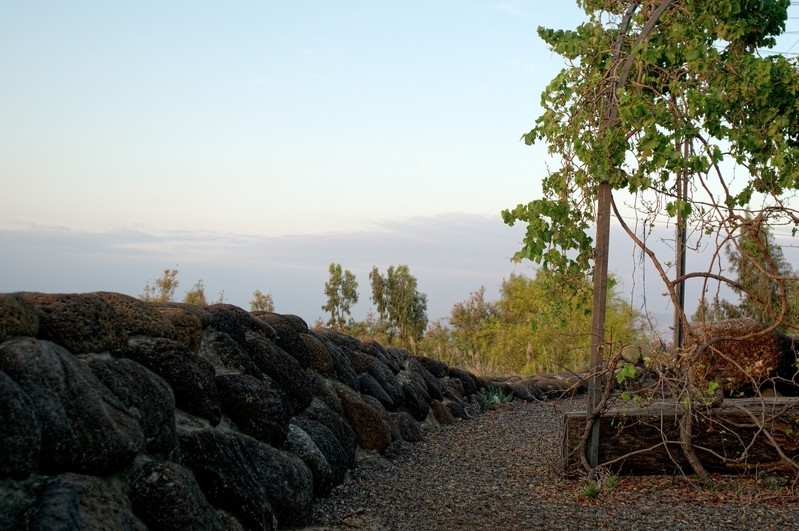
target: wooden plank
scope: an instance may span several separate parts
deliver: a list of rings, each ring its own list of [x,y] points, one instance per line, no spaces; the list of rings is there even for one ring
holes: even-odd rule
[[[789,467],[757,424],[764,426],[774,441],[789,458],[799,461],[799,399],[794,397],[769,397],[760,399],[727,399],[719,406],[702,413],[694,422],[694,447],[698,457],[709,472],[738,473],[754,470],[783,470]],[[673,474],[679,472],[692,473],[681,451],[679,420],[684,407],[672,401],[661,401],[639,408],[628,402],[608,410],[600,419],[599,464],[619,460],[611,466],[620,474]],[[581,472],[581,462],[577,450],[585,428],[586,413],[575,411],[564,414],[562,449],[564,473],[572,475]]]

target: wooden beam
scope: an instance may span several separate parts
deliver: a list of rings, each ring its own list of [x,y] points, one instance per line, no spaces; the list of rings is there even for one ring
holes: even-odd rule
[[[727,399],[720,406],[708,410],[695,418],[693,426],[693,445],[699,459],[709,472],[738,473],[756,470],[796,471],[788,461],[782,458],[775,447],[775,443],[789,460],[799,461],[799,397],[765,397],[756,399]],[[684,408],[672,401],[661,401],[641,408],[627,402],[603,413],[600,418],[602,437],[599,442],[598,461],[600,466],[608,463],[617,473],[643,475],[685,473],[690,475],[693,471],[681,451],[679,420]],[[585,414],[582,410],[564,414],[562,449],[564,471],[567,476],[583,472],[577,449],[585,429]]]

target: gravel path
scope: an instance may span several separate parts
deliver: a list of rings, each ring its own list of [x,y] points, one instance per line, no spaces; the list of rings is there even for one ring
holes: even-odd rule
[[[349,480],[336,488],[328,498],[318,500],[314,507],[314,523],[309,530],[480,530],[548,529],[555,530],[606,529],[786,529],[799,528],[799,492],[774,477],[717,477],[714,489],[701,489],[691,477],[621,477],[596,498],[585,496],[586,480],[566,480],[559,475],[560,421],[565,410],[586,407],[581,400],[553,402],[515,402],[427,435],[422,443],[399,445],[386,457],[362,461]],[[602,478],[605,485],[614,478]]]

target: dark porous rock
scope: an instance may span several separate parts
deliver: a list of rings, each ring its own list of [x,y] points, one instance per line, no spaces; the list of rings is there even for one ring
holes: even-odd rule
[[[35,505],[39,498],[44,484],[47,478],[43,476],[32,475],[23,480],[0,479],[0,529],[12,531],[30,529],[27,522],[26,513]]]
[[[113,307],[117,317],[128,336],[137,336],[162,337],[172,339],[176,339],[176,331],[172,323],[155,308],[139,299],[123,294],[111,292],[95,292],[98,297]]]
[[[64,347],[74,354],[97,352],[116,352],[124,349],[127,339],[127,335],[112,306],[95,294],[49,294],[25,292],[18,295],[35,307],[39,321],[38,338],[52,341]]]
[[[38,530],[63,529],[76,530],[108,530],[145,531],[148,527],[133,514],[131,505],[121,486],[97,477],[68,473],[47,479],[43,485],[39,500],[26,512],[27,529]]]
[[[262,336],[263,337],[273,339],[277,337],[275,330],[264,321],[255,317],[245,310],[236,306],[227,304],[216,304],[205,307],[206,311],[209,313],[211,322],[210,326],[219,331],[226,333],[242,346],[246,346],[246,337],[248,331]]]
[[[7,337],[22,336],[36,337],[39,329],[39,318],[34,306],[18,294],[14,293],[7,293],[5,294],[0,294],[0,342],[4,341]]]
[[[216,383],[220,398],[223,413],[230,417],[243,432],[273,446],[280,446],[284,442],[292,415],[285,396],[276,383],[269,376],[264,376],[260,379],[244,374],[228,374],[217,376]]]
[[[284,319],[291,324],[298,333],[308,333],[309,329],[307,322],[302,318],[296,315],[292,314],[281,314]]]
[[[224,531],[248,531],[235,516],[228,512],[218,509],[217,508],[216,513],[219,520],[222,524]]]
[[[392,402],[391,409],[396,409],[403,403],[404,397],[401,386],[393,372],[383,363],[376,358],[359,351],[350,351],[346,353],[353,367],[357,373],[366,373],[371,375],[380,385],[391,399]]]
[[[346,457],[346,467],[349,468],[353,465],[357,446],[357,438],[354,430],[345,420],[342,416],[326,407],[315,404],[313,404],[302,414],[306,419],[317,422],[330,430],[339,442]],[[310,433],[312,433],[304,424],[298,424]]]
[[[455,401],[461,402],[466,398],[466,394],[463,383],[459,378],[451,378],[447,377],[441,380],[442,386],[442,391],[445,398]]]
[[[262,442],[244,435],[228,434],[212,429],[179,432],[183,464],[192,470],[203,491],[214,506],[230,512],[247,527],[258,529],[274,529],[278,527],[302,527],[307,524],[310,518],[313,499],[313,482],[312,473],[300,458],[272,447]]]
[[[40,421],[36,416],[33,403],[23,389],[6,374],[0,371],[0,435],[0,478],[9,478],[22,479],[35,472],[41,450],[42,438],[42,430]]]
[[[224,531],[225,527],[201,490],[192,472],[176,463],[168,461],[140,461],[135,464],[128,474],[129,495],[134,513],[140,519],[151,529],[176,530],[203,530]]]
[[[477,382],[473,374],[457,367],[451,367],[449,370],[449,376],[452,378],[457,378],[462,381],[465,395],[471,395],[476,394],[479,390]]]
[[[198,353],[203,358],[210,362],[218,373],[234,372],[247,374],[259,378],[263,373],[252,360],[245,348],[224,332],[209,329],[204,332],[204,338]]]
[[[408,358],[411,356],[407,349],[403,348],[395,347],[386,347],[385,350],[388,355],[401,367],[404,367]]]
[[[247,339],[247,350],[255,365],[265,374],[274,379],[285,393],[293,415],[298,414],[310,405],[313,396],[310,383],[303,368],[298,361],[269,339],[254,335],[249,335]]]
[[[445,399],[444,404],[454,418],[465,419],[471,418],[466,408],[461,402]],[[437,416],[436,418],[441,423]]]
[[[420,425],[412,416],[405,412],[404,411],[390,413],[391,419],[396,426],[400,434],[401,439],[408,442],[419,442],[423,440],[423,432]]]
[[[157,303],[149,303],[149,305],[157,311],[172,324],[175,330],[175,339],[187,346],[193,352],[197,352],[200,348],[203,337],[203,332],[205,327],[203,323],[203,315],[210,323],[210,315],[198,306],[186,304],[176,305],[168,305]]]
[[[318,399],[328,407],[340,415],[343,415],[343,409],[340,401],[330,380],[321,376],[310,369],[306,369],[306,375],[311,385],[311,389],[314,399]]]
[[[430,403],[430,407],[436,420],[442,425],[450,425],[454,423],[454,416],[450,408],[449,408],[442,402],[434,398]]]
[[[373,356],[386,365],[395,374],[399,373],[402,369],[401,364],[396,361],[382,345],[374,340],[366,340],[361,342],[360,346],[358,350]]]
[[[386,393],[384,389],[372,375],[367,373],[359,374],[360,392],[376,399],[386,408],[394,409],[394,400]]]
[[[401,434],[398,428],[395,424],[389,412],[378,400],[371,396],[367,395],[361,395],[362,400],[376,411],[377,411],[380,416],[389,428],[391,435],[391,441],[393,442],[402,439]]]
[[[391,434],[389,426],[385,423],[378,412],[362,400],[357,392],[341,384],[334,384],[337,393],[342,403],[346,419],[355,432],[358,443],[362,448],[369,450],[385,451],[391,441]]]
[[[303,333],[299,335],[309,352],[310,368],[322,375],[327,376],[333,376],[335,372],[333,361],[330,354],[324,344],[315,336],[308,333]]]
[[[275,313],[257,311],[259,312],[252,312],[253,315],[262,320],[272,327],[277,335],[273,340],[281,348],[297,360],[302,368],[306,368],[310,366],[310,353],[299,334],[308,332],[307,325],[301,332],[296,329],[293,321]]]
[[[312,472],[313,480],[313,491],[316,496],[327,496],[331,491],[334,485],[334,473],[324,454],[316,444],[312,437],[296,424],[292,424],[289,428],[286,442],[284,449],[299,457]]]
[[[423,422],[427,417],[429,413],[429,396],[426,398],[426,390],[422,389],[419,385],[412,381],[402,385],[402,390],[404,394],[404,408],[416,419]]]
[[[205,418],[213,425],[217,425],[221,419],[221,412],[214,378],[215,372],[211,364],[178,341],[161,338],[134,337],[130,341],[125,355],[151,370],[163,378],[173,389],[177,406],[191,413]]]
[[[407,369],[420,376],[424,380],[427,391],[431,399],[442,400],[443,398],[443,392],[440,381],[425,367],[416,358],[410,357],[406,361],[405,365]]]
[[[202,328],[205,329],[212,325],[212,317],[205,307],[193,304],[172,302],[150,302],[149,304],[162,313],[167,317],[172,314],[172,310],[178,310],[181,312],[190,314],[197,318],[201,323]]]
[[[130,414],[138,420],[144,434],[146,442],[145,448],[148,453],[161,457],[168,457],[175,448],[177,443],[175,432],[175,398],[171,387],[159,376],[142,365],[130,359],[119,359],[106,356],[94,355],[82,360],[97,378],[127,407]]]
[[[310,333],[323,344],[328,352],[332,361],[336,378],[342,383],[355,390],[359,390],[359,383],[357,375],[349,359],[341,348],[329,339],[316,331]]]
[[[320,422],[308,419],[296,417],[292,419],[291,423],[302,429],[314,442],[317,447],[322,453],[331,469],[332,475],[332,484],[337,485],[343,482],[348,470],[351,466],[353,461],[355,448],[354,433],[352,435],[352,454],[348,455],[344,448],[335,435],[329,428]]]
[[[331,341],[344,352],[347,352],[360,349],[360,340],[342,333],[330,328],[322,327],[318,327],[314,329],[315,333]]]
[[[449,366],[445,363],[439,360],[423,356],[411,356],[421,363],[431,374],[437,378],[443,378],[449,376]]]
[[[55,343],[29,338],[18,338],[0,344],[0,367],[24,392],[30,400],[34,414],[41,424],[41,446],[39,470],[47,475],[70,471],[101,475],[114,473],[127,465],[144,446],[144,435],[138,421],[118,399],[82,364],[70,353]]]

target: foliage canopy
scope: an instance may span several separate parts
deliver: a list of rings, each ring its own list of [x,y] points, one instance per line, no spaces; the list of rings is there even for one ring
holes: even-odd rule
[[[572,31],[539,28],[538,33],[568,64],[548,85],[540,98],[543,112],[523,139],[528,144],[546,142],[550,155],[558,157],[561,165],[542,179],[542,197],[502,212],[506,224],[527,223],[525,242],[515,258],[533,260],[547,268],[589,270],[593,259],[593,240],[588,232],[595,222],[598,183],[607,181],[613,190],[633,196],[636,212],[650,223],[664,214],[670,219],[682,214],[703,234],[720,234],[729,240],[746,222],[745,214],[753,213],[760,222],[799,224],[799,216],[783,202],[785,193],[799,188],[799,77],[795,62],[780,55],[761,55],[758,49],[775,45],[775,36],[784,31],[789,0],[723,0],[703,3],[690,0],[650,0],[636,1],[586,0],[577,3],[586,11],[588,20]],[[742,182],[730,178],[730,168],[743,168],[748,177]],[[680,196],[677,177],[687,178],[690,197]]]

